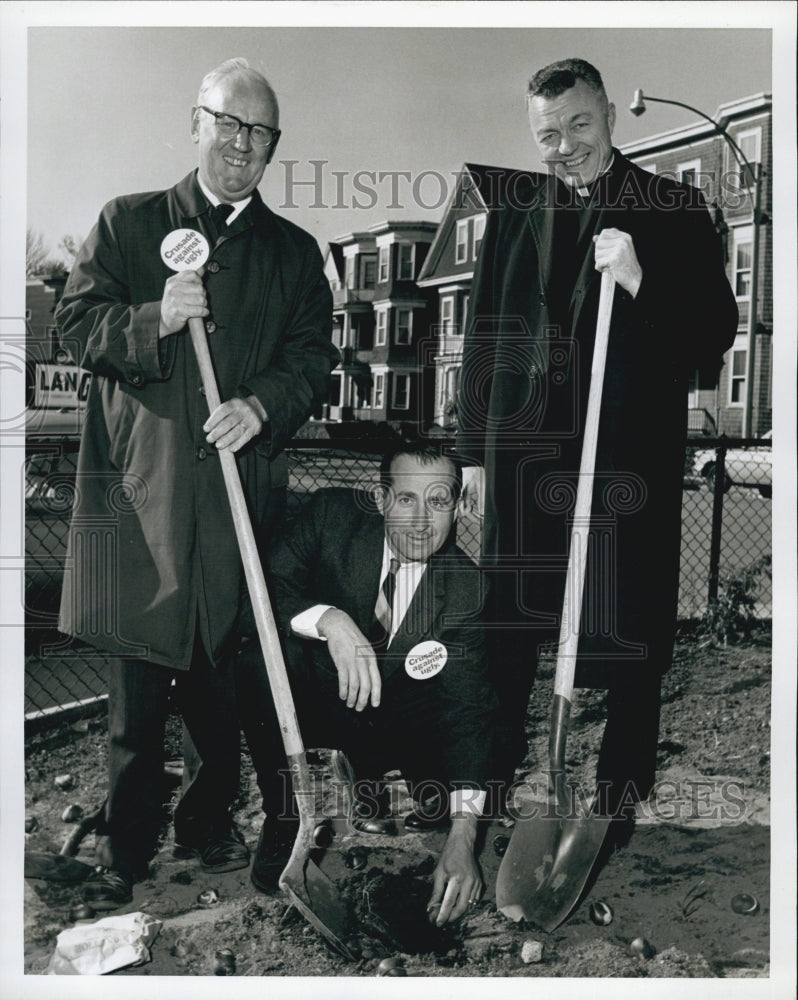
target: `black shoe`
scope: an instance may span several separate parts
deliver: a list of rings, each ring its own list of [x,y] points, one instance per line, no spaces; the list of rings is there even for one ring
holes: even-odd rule
[[[135,879],[133,875],[127,872],[103,866],[97,866],[94,871],[88,878],[83,886],[81,893],[83,900],[97,911],[112,910],[132,902],[132,889]]]
[[[362,781],[355,784],[355,792],[351,820],[353,826],[358,832],[375,835],[395,835],[397,831],[396,824],[391,812],[389,791],[382,782],[370,782]]]
[[[404,826],[407,831],[414,832],[423,832],[431,830],[444,828],[450,824],[448,800],[442,800],[440,796],[436,794],[415,805],[413,810],[404,818]]]
[[[288,863],[296,838],[299,827],[298,819],[281,820],[267,816],[262,826],[251,870],[251,881],[255,888],[264,893],[273,893],[279,889],[279,878]]]
[[[247,867],[250,859],[250,853],[240,832],[232,822],[225,828],[217,829],[203,837],[193,838],[183,838],[175,844],[174,856],[182,859],[199,857],[201,868],[207,873],[224,873]]]

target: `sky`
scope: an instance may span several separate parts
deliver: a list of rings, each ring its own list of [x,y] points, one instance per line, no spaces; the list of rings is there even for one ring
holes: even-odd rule
[[[652,105],[641,119],[628,112],[634,89],[688,103],[713,116],[722,102],[771,89],[771,32],[764,28],[538,28],[532,4],[522,27],[264,27],[268,10],[255,3],[249,28],[126,26],[34,26],[29,29],[27,52],[27,224],[54,249],[64,233],[85,237],[105,201],[119,194],[169,187],[196,165],[196,149],[189,138],[189,117],[202,74],[229,56],[242,55],[271,80],[280,101],[282,135],[276,156],[260,186],[269,206],[311,231],[323,248],[328,240],[390,218],[439,220],[454,176],[465,161],[520,168],[539,165],[526,120],[524,93],[534,70],[557,58],[578,54],[598,66],[619,112],[614,139],[620,144],[696,120],[690,113],[667,105]]]

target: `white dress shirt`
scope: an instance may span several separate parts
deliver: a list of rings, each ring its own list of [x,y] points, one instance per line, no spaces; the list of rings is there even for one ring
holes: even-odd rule
[[[230,225],[246,207],[252,199],[251,194],[240,201],[232,203],[233,210],[226,220],[224,225]],[[198,174],[198,182],[202,191],[213,206],[221,205],[221,200],[214,194],[209,189]]]
[[[393,601],[389,646],[397,632],[409,608],[419,584],[427,567],[427,562],[401,562],[396,574],[396,583]],[[295,616],[290,622],[293,633],[303,638],[327,641],[318,633],[317,626],[323,614],[333,606],[322,604],[318,604]],[[450,813],[470,813],[478,817],[482,814],[487,792],[470,789],[453,790],[450,796]],[[380,589],[389,571],[391,559],[396,558],[385,539],[383,549],[383,557],[379,583]]]

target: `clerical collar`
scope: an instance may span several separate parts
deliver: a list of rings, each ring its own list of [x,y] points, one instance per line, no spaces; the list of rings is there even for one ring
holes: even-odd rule
[[[615,156],[614,152],[606,168],[592,181],[588,187],[576,187],[576,191],[579,196],[583,198],[588,198],[594,185],[598,182],[599,179],[609,173],[614,163]]]
[[[252,199],[252,194],[242,200],[232,203],[233,210],[227,220],[228,227],[241,213],[245,209]],[[211,192],[198,173],[197,177],[198,183],[203,193],[211,204],[214,206],[221,204],[220,200],[216,195]]]

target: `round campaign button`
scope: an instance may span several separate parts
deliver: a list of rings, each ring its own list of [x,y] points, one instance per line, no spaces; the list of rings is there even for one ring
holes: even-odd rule
[[[434,640],[428,640],[418,644],[411,649],[405,660],[405,671],[412,679],[425,680],[437,675],[445,666],[448,656],[448,651],[443,644]]]
[[[210,254],[210,247],[206,238],[200,233],[192,229],[176,229],[169,233],[162,241],[160,251],[163,262],[174,271],[195,270],[204,265]]]

